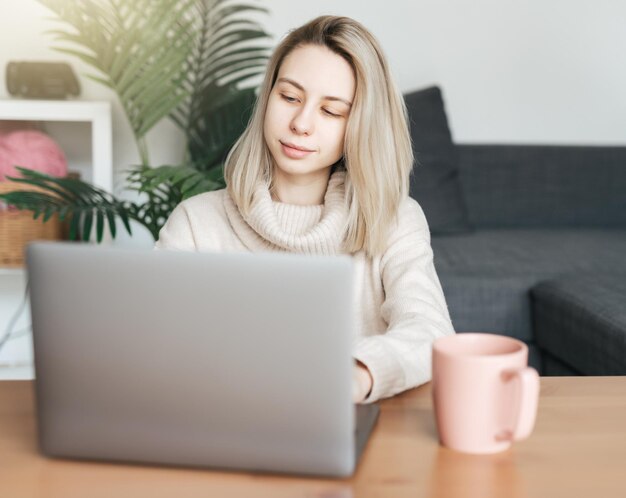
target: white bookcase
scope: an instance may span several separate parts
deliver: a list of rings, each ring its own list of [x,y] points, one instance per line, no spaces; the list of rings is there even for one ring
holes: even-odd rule
[[[112,169],[112,141],[111,106],[110,102],[76,101],[16,100],[0,100],[0,121],[35,121],[52,126],[58,123],[72,124],[73,128],[65,128],[64,133],[71,134],[73,129],[83,134],[86,127],[91,132],[91,157],[88,174],[82,176],[94,185],[112,193],[113,174]],[[32,352],[32,339],[29,331],[30,323],[30,307],[28,301],[14,327],[14,331],[24,330],[8,341],[0,351],[0,379],[26,379],[33,378]],[[27,276],[24,269],[8,269],[0,267],[0,340],[3,336],[11,319],[20,307],[24,297]],[[110,235],[105,231],[104,244],[111,243]],[[73,169],[72,158],[66,151],[69,167]],[[62,138],[50,133],[54,139]]]

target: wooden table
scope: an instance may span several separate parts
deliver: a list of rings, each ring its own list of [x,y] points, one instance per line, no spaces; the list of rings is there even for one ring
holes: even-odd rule
[[[436,436],[429,384],[381,403],[381,416],[355,476],[344,480],[316,479],[129,465],[90,463],[48,459],[37,454],[32,391],[32,381],[0,381],[0,498],[74,498],[151,497],[299,497],[447,497],[506,498],[539,497],[545,498],[574,497],[610,498],[626,496],[626,377],[547,377],[541,379],[541,394],[538,417],[533,435],[506,452],[489,456],[466,455],[439,447]]]

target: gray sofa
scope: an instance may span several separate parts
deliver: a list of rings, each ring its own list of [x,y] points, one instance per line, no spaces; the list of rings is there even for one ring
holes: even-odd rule
[[[530,346],[530,363],[544,375],[626,375],[626,147],[453,144],[447,126],[431,131],[445,120],[440,90],[435,87],[406,96],[412,124],[417,173],[412,182],[412,194],[421,204],[429,221],[435,264],[447,301],[456,332],[477,331],[499,333],[519,338]],[[444,140],[446,129],[449,142]]]
[[[546,305],[541,299],[544,293],[533,295],[532,291],[539,284],[550,282],[554,285],[566,277],[571,285],[602,279],[626,283],[626,148],[602,147],[491,145],[459,145],[459,178],[472,228],[472,232],[453,235],[432,235],[432,244],[436,266],[449,307],[456,331],[488,331],[502,333],[524,340],[530,347],[532,364],[545,374],[605,373],[600,364],[582,371],[582,366],[571,354],[563,358],[561,352],[576,331],[576,324],[569,330],[562,330],[562,341],[543,341],[539,331],[550,333],[542,323],[534,323],[533,307]],[[577,346],[580,352],[602,339],[589,328],[587,338]],[[626,310],[626,294],[617,293],[605,296],[607,306],[614,300]],[[626,320],[621,350],[623,370],[614,372],[626,374]]]

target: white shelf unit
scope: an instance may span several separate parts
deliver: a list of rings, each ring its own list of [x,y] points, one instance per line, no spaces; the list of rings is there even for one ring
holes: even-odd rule
[[[62,101],[40,100],[0,100],[0,121],[34,121],[48,123],[83,123],[91,125],[91,176],[90,183],[108,192],[112,192],[113,175],[112,160],[112,136],[111,103],[103,101]],[[13,339],[9,340],[0,351],[0,379],[33,378],[32,352],[32,336],[28,333],[24,333]],[[26,286],[26,272],[22,269],[14,269],[0,268],[0,339],[4,334],[10,320],[21,304]],[[28,327],[30,320],[30,307],[28,302],[14,329],[20,330]],[[110,235],[105,231],[104,243],[111,243]]]
[[[0,100],[0,120],[13,120],[55,122],[84,122],[91,123],[92,129],[92,184],[109,192],[112,192],[112,143],[111,106],[110,102],[29,100],[16,100]]]

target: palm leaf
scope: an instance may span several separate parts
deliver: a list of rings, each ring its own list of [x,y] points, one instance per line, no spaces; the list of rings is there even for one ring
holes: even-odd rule
[[[187,148],[190,161],[204,171],[220,166],[226,153],[244,130],[249,118],[255,98],[248,92],[239,90],[236,85],[262,73],[269,57],[270,48],[249,45],[250,40],[262,40],[272,38],[258,24],[242,17],[246,12],[268,12],[266,8],[225,0],[197,0],[194,12],[196,19],[195,27],[197,35],[188,59],[188,70],[183,76],[181,84],[189,93],[170,114],[171,119],[182,129],[188,139]],[[239,71],[245,71],[245,78],[227,78]]]
[[[232,145],[243,132],[249,119],[256,97],[254,89],[246,89],[231,93],[221,99],[223,104],[219,106],[210,106],[212,88],[207,88],[207,95],[203,95],[197,100],[205,107],[211,107],[211,112],[195,117],[194,125],[189,134],[189,150],[191,158],[196,164],[198,169],[206,171],[223,164],[226,156]]]
[[[174,207],[183,200],[199,193],[224,188],[223,176],[219,168],[215,171],[200,171],[194,164],[186,165],[165,165],[155,168],[144,168],[136,170],[131,175],[135,184],[134,190],[143,193],[152,193],[164,202],[170,202]]]
[[[76,56],[98,71],[103,76],[91,76],[111,88],[117,93],[135,136],[144,163],[148,165],[149,159],[143,152],[147,149],[140,144],[146,134],[158,121],[172,112],[188,94],[180,84],[194,40],[193,19],[188,13],[198,0],[79,0],[71,2],[64,0],[38,0],[54,12],[62,23],[70,26],[49,31],[56,41],[72,46],[55,46],[55,50]]]
[[[44,223],[57,212],[61,221],[71,216],[69,237],[72,241],[81,234],[83,240],[89,240],[91,233],[94,211],[98,217],[96,230],[98,243],[102,241],[105,224],[104,216],[108,223],[112,237],[116,236],[115,216],[120,216],[128,233],[132,234],[128,218],[133,218],[130,204],[116,200],[112,195],[103,190],[76,179],[70,178],[59,178],[25,168],[16,167],[23,177],[7,177],[9,181],[37,187],[43,191],[34,191],[30,190],[16,191],[0,194],[0,198],[9,205],[22,209],[32,210],[34,220],[43,215]]]
[[[88,240],[94,225],[99,242],[107,224],[114,239],[118,215],[130,235],[130,219],[147,226],[156,241],[160,229],[178,203],[194,195],[224,187],[223,162],[228,151],[244,130],[256,99],[254,88],[238,89],[240,85],[262,73],[269,57],[269,47],[255,45],[252,41],[272,38],[257,24],[241,16],[249,12],[268,12],[266,8],[225,0],[37,0],[57,15],[52,20],[63,25],[48,32],[55,40],[55,50],[78,58],[96,71],[85,76],[116,91],[133,132],[142,163],[127,172],[128,188],[148,197],[143,203],[120,202],[111,195],[80,180],[56,178],[18,167],[24,177],[15,181],[38,186],[50,193],[16,192],[0,195],[12,205],[32,210],[35,217],[42,216],[46,221],[57,212],[61,220],[69,220],[71,239],[78,237]],[[187,142],[185,162],[181,165],[150,168],[145,136],[164,116],[168,116],[184,131]]]

